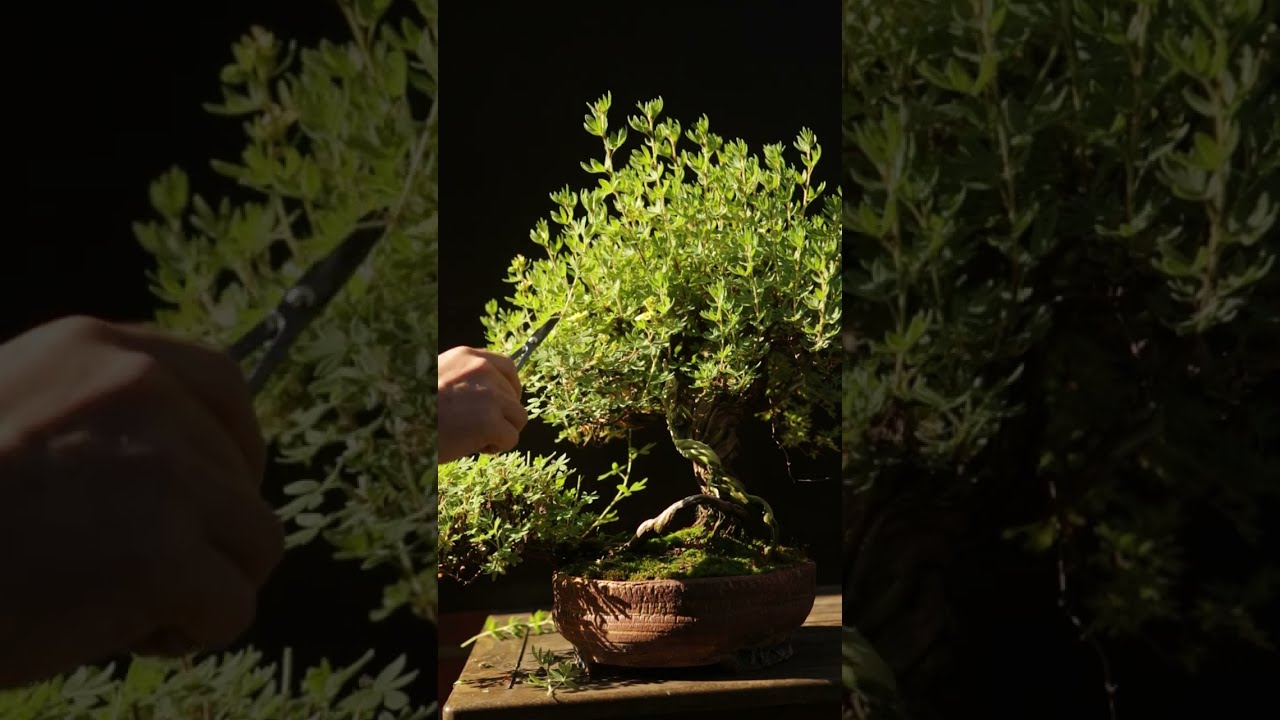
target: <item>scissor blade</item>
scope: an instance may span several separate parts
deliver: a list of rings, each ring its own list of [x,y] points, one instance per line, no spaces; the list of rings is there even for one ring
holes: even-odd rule
[[[255,325],[229,346],[228,353],[234,358],[240,361],[244,361],[254,352],[266,345],[278,335],[280,328],[281,322],[277,312],[273,310],[271,314]]]
[[[287,357],[289,349],[302,333],[323,311],[327,305],[345,286],[383,235],[382,227],[360,227],[346,238],[331,252],[308,268],[297,282],[287,290],[281,303],[261,322],[232,344],[228,352],[241,361],[259,348],[265,346],[266,350],[249,377],[250,388],[255,395],[265,384],[267,378]]]
[[[539,346],[546,338],[558,323],[559,319],[559,316],[554,316],[537,330],[532,338]]]
[[[537,348],[546,338],[559,321],[559,316],[554,316],[540,327],[535,332],[530,338],[516,353],[511,356],[515,363],[517,371],[522,369]]]
[[[381,228],[362,228],[352,233],[327,255],[306,270],[294,287],[305,287],[315,294],[314,308],[317,312],[339,293],[367,257],[384,232]]]

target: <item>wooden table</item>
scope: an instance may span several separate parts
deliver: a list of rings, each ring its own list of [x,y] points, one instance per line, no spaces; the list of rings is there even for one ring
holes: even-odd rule
[[[840,643],[841,597],[839,588],[821,588],[806,624],[793,637],[794,656],[767,669],[738,673],[712,669],[618,671],[611,675],[587,679],[579,688],[557,690],[552,696],[544,689],[510,681],[512,670],[529,671],[537,667],[532,651],[535,647],[565,656],[572,648],[559,634],[530,635],[521,660],[522,639],[497,640],[488,636],[477,641],[464,669],[443,710],[443,720],[593,720],[599,718],[644,718],[713,720],[719,718],[746,720],[757,718],[837,718],[841,708],[841,647]],[[494,616],[500,627],[514,617],[529,617],[525,614]]]

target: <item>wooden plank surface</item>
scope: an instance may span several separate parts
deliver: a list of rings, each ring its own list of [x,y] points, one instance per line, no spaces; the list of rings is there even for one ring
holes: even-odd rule
[[[521,639],[496,640],[488,636],[477,641],[459,680],[442,712],[444,720],[533,720],[548,718],[559,720],[583,720],[599,718],[714,718],[797,717],[837,717],[840,706],[840,644],[841,598],[839,588],[821,588],[808,620],[793,636],[793,658],[763,670],[735,673],[720,669],[629,670],[588,678],[579,688],[558,690],[551,696],[546,690],[518,682],[510,688],[510,672],[516,668],[522,645]],[[530,635],[518,668],[527,672],[537,667],[532,651],[535,647],[565,656],[573,649],[559,634]],[[528,618],[526,614],[494,616],[500,626],[514,617]]]

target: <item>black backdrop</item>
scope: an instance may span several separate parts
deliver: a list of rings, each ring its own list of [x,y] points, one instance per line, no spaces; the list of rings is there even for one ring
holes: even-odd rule
[[[323,37],[345,40],[347,30],[336,3],[311,0],[221,0],[196,4],[154,0],[106,3],[82,1],[69,3],[21,3],[5,8],[5,159],[4,226],[0,241],[0,341],[61,314],[85,313],[116,320],[146,320],[154,310],[145,275],[149,259],[132,237],[131,222],[149,217],[148,183],[172,164],[182,165],[192,176],[193,189],[212,197],[232,190],[207,168],[210,157],[234,159],[242,148],[240,121],[207,115],[200,104],[220,99],[218,72],[231,58],[231,46],[253,23],[307,44]],[[428,701],[435,696],[435,636],[429,625],[402,613],[378,625],[367,622],[367,612],[379,605],[383,577],[362,573],[355,563],[333,563],[328,547],[319,542],[290,553],[261,596],[258,620],[243,641],[261,648],[269,660],[278,660],[282,647],[292,646],[297,669],[327,658],[342,665],[356,660],[367,648],[375,648],[375,667],[403,652],[421,672],[414,697]],[[273,468],[266,482],[268,494],[279,500],[278,488],[291,479],[282,468]]]
[[[508,296],[505,276],[512,256],[540,252],[528,238],[529,230],[552,209],[549,192],[595,183],[578,163],[598,155],[599,140],[582,130],[588,103],[612,91],[611,127],[622,125],[637,103],[662,96],[665,115],[688,125],[705,113],[717,135],[743,138],[755,152],[765,143],[782,142],[788,149],[801,127],[813,129],[825,151],[817,173],[832,192],[839,182],[840,63],[840,3],[830,0],[816,2],[669,0],[645,3],[510,3],[497,15],[491,3],[451,3],[442,7],[445,113],[442,120],[441,319],[440,348],[486,345],[481,319],[486,301]],[[773,502],[783,531],[810,548],[819,566],[819,583],[839,583],[839,461],[836,453],[814,458],[791,457],[794,478],[830,477],[829,482],[795,483],[789,478],[781,453],[769,450],[767,430],[756,428],[747,431],[736,468],[747,485]],[[637,443],[658,442],[653,454],[637,464],[636,475],[650,477],[649,490],[622,504],[622,527],[656,513],[693,485],[690,469],[661,430],[635,438]],[[441,591],[442,611],[475,607],[545,605],[550,599],[548,568],[530,563],[493,584],[481,581],[463,588],[448,584]],[[538,453],[565,450],[588,482],[625,455],[622,447],[578,449],[555,444],[555,431],[534,421],[523,435],[520,450]]]

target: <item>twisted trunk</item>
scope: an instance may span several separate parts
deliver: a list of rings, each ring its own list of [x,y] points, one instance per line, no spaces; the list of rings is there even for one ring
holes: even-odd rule
[[[720,401],[694,408],[693,420],[687,434],[688,438],[707,444],[719,458],[725,471],[732,475],[731,467],[737,454],[739,442],[737,431],[742,417],[742,411],[740,405]],[[708,492],[711,473],[710,469],[697,463],[692,463],[695,476],[699,480],[700,492],[704,494]]]

